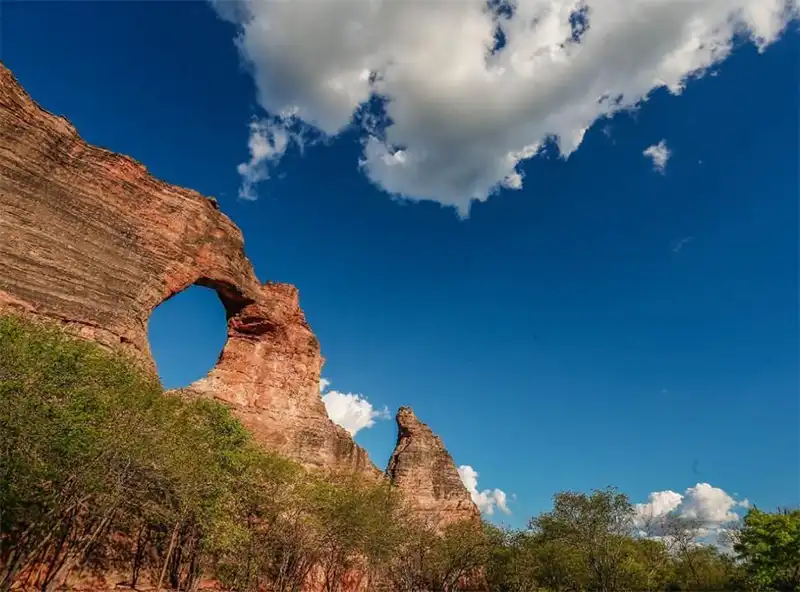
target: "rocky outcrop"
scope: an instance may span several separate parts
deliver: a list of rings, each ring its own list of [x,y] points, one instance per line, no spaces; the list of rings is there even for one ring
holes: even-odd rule
[[[56,322],[85,338],[122,351],[154,371],[147,336],[147,324],[154,307],[195,283],[215,290],[228,316],[228,339],[215,367],[208,376],[182,390],[183,395],[210,397],[227,403],[262,444],[312,467],[347,470],[374,476],[381,474],[347,432],[329,420],[318,390],[322,360],[319,344],[300,309],[297,289],[290,285],[259,282],[244,252],[242,233],[211,200],[193,191],[174,186],[153,178],[139,162],[85,143],[70,122],[46,112],[31,100],[9,71],[0,63],[0,313],[11,310]],[[385,475],[406,494],[415,514],[437,528],[459,520],[479,521],[479,513],[462,484],[452,459],[439,438],[406,407],[397,412],[398,442]]]
[[[396,487],[405,493],[412,510],[421,521],[438,530],[454,522],[469,521],[477,523],[480,519],[480,514],[470,495],[461,480],[453,460],[440,438],[425,424],[420,421],[410,407],[401,407],[397,413],[398,439],[386,471],[387,476]]]
[[[154,307],[193,284],[215,289],[228,317],[228,339],[218,363],[208,377],[190,386],[185,393],[216,398],[229,404],[260,442],[309,466],[358,471],[374,475],[379,472],[347,433],[329,419],[319,395],[320,347],[300,308],[294,286],[259,282],[244,252],[242,232],[206,196],[154,179],[139,162],[87,144],[68,121],[45,111],[32,101],[5,66],[0,63],[0,312],[12,310],[55,321],[82,337],[125,352],[152,370],[154,366],[147,339],[147,322]]]
[[[216,365],[207,376],[183,390],[188,393],[215,398],[226,402],[236,409],[242,422],[268,446],[313,467],[355,470],[377,476],[379,472],[362,448],[356,445],[348,433],[329,419],[320,394],[320,373],[323,362],[318,341],[310,329],[299,306],[297,288],[286,284],[267,284],[260,287],[260,296],[257,301],[244,307],[228,322],[228,340]]]

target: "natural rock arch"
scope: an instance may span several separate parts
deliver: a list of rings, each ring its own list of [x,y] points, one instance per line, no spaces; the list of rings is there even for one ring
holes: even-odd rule
[[[190,395],[212,397],[228,404],[260,442],[307,465],[379,473],[365,453],[344,430],[329,419],[319,395],[320,348],[300,309],[297,290],[290,285],[259,282],[244,252],[242,232],[210,200],[196,192],[168,184],[153,177],[135,160],[86,144],[70,123],[41,109],[27,95],[7,69],[0,64],[0,175],[0,312],[11,308],[57,322],[83,337],[124,352],[154,372],[146,325],[155,307],[193,284],[215,289],[226,311],[228,337],[219,359],[209,375],[183,390]]]
[[[194,284],[159,304],[153,311],[147,323],[148,342],[157,373],[164,387],[169,389],[182,388],[207,375],[216,364],[227,339],[227,312],[216,290]]]
[[[214,202],[198,193],[157,180],[137,161],[87,144],[68,121],[48,113],[31,100],[10,72],[0,62],[0,314],[12,311],[58,324],[88,340],[122,352],[154,372],[146,325],[155,307],[194,284],[215,290],[227,313],[227,339],[216,365],[207,376],[180,390],[187,396],[209,397],[226,403],[263,445],[311,467],[352,471],[377,477],[381,474],[347,432],[329,419],[319,393],[319,378],[323,360],[318,342],[300,309],[298,293],[293,285],[259,282],[244,252],[242,233]],[[436,524],[478,519],[478,512],[456,475],[455,465],[440,440],[406,408],[398,414],[399,437],[387,476],[408,495],[413,509]]]

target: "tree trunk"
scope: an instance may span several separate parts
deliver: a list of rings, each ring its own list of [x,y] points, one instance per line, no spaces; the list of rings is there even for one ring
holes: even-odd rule
[[[166,557],[165,557],[156,589],[156,592],[161,592],[163,583],[177,539],[181,523],[180,518],[175,524],[172,533]]]
[[[133,559],[131,578],[131,587],[135,589],[139,578],[144,552],[144,548],[149,540],[149,528],[147,525],[143,525],[140,529],[137,535],[135,552]]]
[[[50,581],[47,586],[47,592],[51,592],[56,590],[64,584],[72,568],[84,560],[91,547],[99,537],[108,527],[111,523],[116,512],[116,506],[112,506],[106,513],[80,549],[71,555],[67,552],[62,563]]]

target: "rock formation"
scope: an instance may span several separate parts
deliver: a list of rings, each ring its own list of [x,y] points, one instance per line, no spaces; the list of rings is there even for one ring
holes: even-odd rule
[[[243,424],[271,449],[276,450],[311,467],[332,469],[353,470],[378,476],[379,472],[362,448],[356,445],[348,433],[330,420],[320,395],[320,373],[323,362],[318,341],[310,329],[300,308],[297,288],[287,284],[267,284],[260,286],[257,300],[245,306],[228,320],[228,340],[215,366],[207,376],[183,390],[190,394],[211,397],[225,402],[234,408]]]
[[[227,402],[261,442],[307,465],[379,474],[363,449],[355,445],[348,433],[329,419],[319,394],[320,347],[299,307],[297,291],[292,286],[259,282],[244,252],[242,232],[203,195],[156,180],[137,161],[87,144],[68,121],[45,111],[31,100],[6,67],[0,64],[0,312],[10,309],[58,322],[82,337],[122,350],[153,370],[147,335],[148,318],[156,306],[195,283],[216,290],[228,317],[228,339],[218,363],[210,375],[187,390]]]
[[[228,317],[228,339],[215,367],[207,376],[182,390],[186,395],[210,397],[225,402],[264,445],[312,467],[347,470],[374,476],[381,474],[346,431],[329,420],[318,390],[322,360],[319,344],[300,309],[297,290],[291,285],[259,282],[244,252],[242,233],[212,200],[198,193],[156,180],[135,160],[87,144],[68,121],[47,112],[33,102],[6,68],[0,63],[0,313],[10,310],[55,322],[82,337],[124,352],[151,370],[155,370],[147,339],[147,324],[154,307],[193,284],[215,289]],[[386,473],[396,486],[407,493],[415,512],[437,527],[459,520],[478,520],[479,514],[440,439],[406,407],[398,412],[398,443]]]
[[[460,521],[479,521],[480,514],[469,493],[463,485],[453,460],[440,438],[425,424],[420,421],[409,407],[401,407],[397,413],[398,439],[386,471],[387,476],[395,486],[404,492],[413,510],[422,521],[439,530],[449,524]]]

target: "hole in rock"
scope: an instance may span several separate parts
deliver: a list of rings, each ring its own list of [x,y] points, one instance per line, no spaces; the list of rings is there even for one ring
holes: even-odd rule
[[[163,302],[152,312],[148,327],[149,342],[157,370],[165,389],[182,388],[203,377],[214,367],[227,338],[227,326],[225,309],[214,290],[194,285]]]

